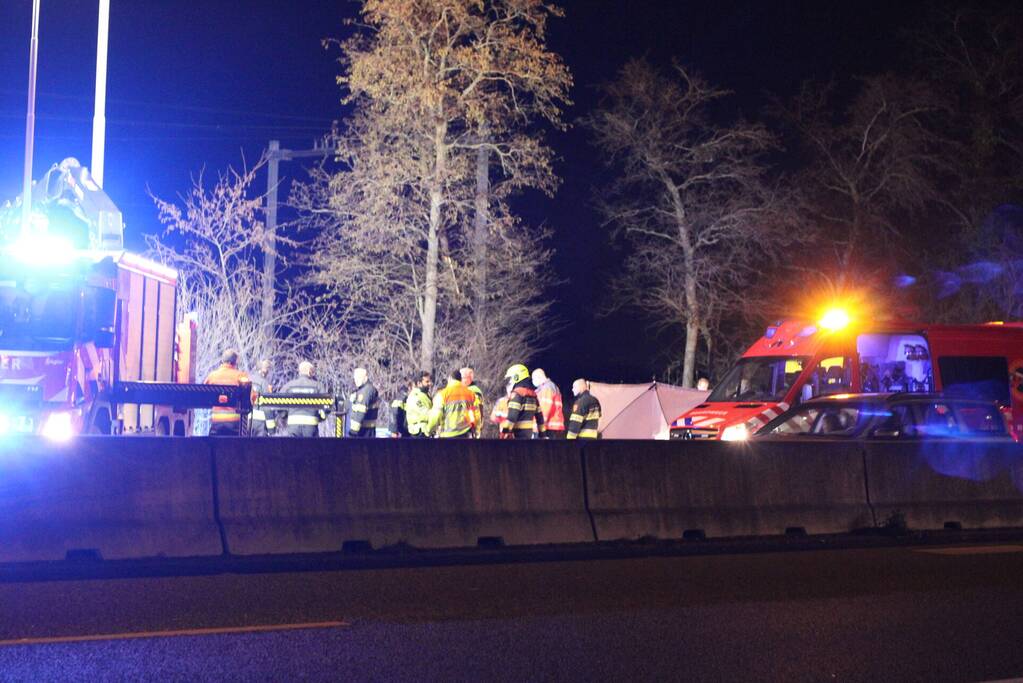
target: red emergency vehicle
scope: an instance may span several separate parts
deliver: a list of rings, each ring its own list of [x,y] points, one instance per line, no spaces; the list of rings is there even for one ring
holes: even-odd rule
[[[671,439],[743,440],[789,407],[812,397],[845,393],[898,392],[931,392],[996,401],[1002,409],[1015,437],[1023,433],[1023,324],[941,325],[903,322],[856,322],[840,311],[831,311],[819,321],[784,320],[767,327],[764,336],[751,346],[712,391],[705,402],[678,417],[671,425]]]

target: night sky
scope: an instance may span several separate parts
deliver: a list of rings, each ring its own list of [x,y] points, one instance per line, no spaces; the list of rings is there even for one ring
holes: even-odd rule
[[[270,138],[279,138],[285,148],[305,148],[343,114],[336,82],[336,53],[322,49],[321,38],[344,36],[343,18],[356,12],[357,4],[336,0],[174,2],[169,0],[112,0],[107,119],[106,189],[125,214],[129,246],[142,247],[142,234],[160,230],[146,187],[165,199],[188,189],[191,176],[205,166],[209,173],[257,156]],[[787,97],[807,78],[848,82],[851,77],[896,67],[906,51],[904,35],[929,4],[921,2],[692,2],[680,0],[573,0],[562,3],[567,18],[553,22],[550,46],[565,58],[575,77],[573,119],[595,105],[595,84],[608,79],[629,56],[644,56],[665,65],[674,57],[701,71],[715,83],[736,91],[732,104],[753,119],[772,93]],[[558,254],[554,265],[565,284],[552,293],[562,330],[539,360],[563,385],[579,374],[610,381],[649,380],[671,354],[679,355],[681,340],[644,334],[642,320],[625,314],[595,318],[605,289],[613,284],[618,256],[587,203],[604,177],[598,153],[588,145],[584,131],[574,129],[549,138],[561,159],[562,189],[553,200],[533,193],[517,200],[517,208],[533,223],[545,221],[554,229]],[[89,164],[95,57],[96,0],[42,0],[40,63],[35,177],[68,155]],[[21,185],[31,0],[7,0],[0,5],[0,68],[5,77],[0,87],[0,201],[18,195]],[[301,176],[301,166],[293,161],[282,168],[284,176]]]

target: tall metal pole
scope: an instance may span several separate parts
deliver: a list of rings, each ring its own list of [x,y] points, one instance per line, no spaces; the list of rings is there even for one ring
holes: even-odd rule
[[[99,0],[99,11],[95,95],[95,106],[93,126],[91,173],[95,182],[102,188],[104,177],[105,135],[105,107],[109,21],[109,0]]]
[[[40,0],[33,0],[32,30],[30,44],[29,76],[28,81],[28,98],[26,124],[25,160],[23,182],[22,205],[22,231],[29,229],[31,217],[31,202],[34,138],[36,86]]]
[[[275,303],[276,281],[276,238],[279,174],[279,164],[281,159],[280,144],[279,140],[270,140],[268,155],[268,187],[266,213],[266,240],[264,248],[263,296],[262,307],[262,322],[272,330],[273,309]]]

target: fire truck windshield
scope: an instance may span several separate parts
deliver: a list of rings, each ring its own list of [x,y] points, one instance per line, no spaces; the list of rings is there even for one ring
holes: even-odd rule
[[[804,357],[789,358],[779,357],[754,357],[741,359],[728,373],[708,397],[707,402],[781,402],[804,368],[808,359]]]
[[[70,347],[74,340],[78,296],[75,291],[67,289],[45,289],[35,292],[30,292],[23,288],[10,285],[0,285],[0,348],[7,350],[62,350]]]

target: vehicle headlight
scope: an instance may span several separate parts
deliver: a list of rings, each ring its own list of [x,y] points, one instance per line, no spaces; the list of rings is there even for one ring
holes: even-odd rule
[[[745,423],[741,423],[732,425],[724,429],[720,437],[722,441],[744,441],[748,439],[750,435],[748,427]]]
[[[53,441],[62,442],[68,442],[74,435],[72,417],[70,413],[66,412],[56,412],[50,414],[46,420],[41,432],[43,437]]]

